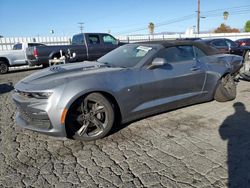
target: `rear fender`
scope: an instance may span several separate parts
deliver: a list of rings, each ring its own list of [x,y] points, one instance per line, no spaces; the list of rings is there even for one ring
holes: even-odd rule
[[[0,61],[2,61],[6,63],[10,66],[11,66],[11,61],[6,57],[0,57]]]
[[[49,58],[49,59],[53,59],[55,57],[60,58],[61,56],[61,52],[59,51],[54,51],[50,53]],[[62,55],[65,55],[67,53],[63,51],[62,50]]]

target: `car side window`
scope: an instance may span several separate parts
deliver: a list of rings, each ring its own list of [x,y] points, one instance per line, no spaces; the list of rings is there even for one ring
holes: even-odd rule
[[[99,35],[89,35],[89,40],[90,44],[100,44],[100,40]]]
[[[213,41],[210,43],[214,46],[219,47],[223,47],[227,46],[226,42],[223,40],[214,40],[216,41]]]
[[[111,44],[116,45],[117,44],[117,40],[113,37],[110,35],[103,35],[102,39],[103,37],[103,42],[106,44]]]
[[[21,50],[22,48],[22,44],[21,43],[17,43],[19,44],[16,44],[13,46],[13,50]]]
[[[177,46],[175,47],[169,47],[162,50],[158,55],[158,57],[166,59],[167,62],[171,63],[185,61],[193,60],[194,59],[194,55],[193,46]]]
[[[228,46],[235,47],[237,47],[237,44],[234,42],[229,40],[225,40]]]
[[[206,54],[200,49],[196,47],[194,47],[195,56],[196,58],[200,58],[206,56]]]

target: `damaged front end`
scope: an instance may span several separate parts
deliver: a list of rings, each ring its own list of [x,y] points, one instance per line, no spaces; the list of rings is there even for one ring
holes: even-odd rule
[[[250,51],[247,51],[244,56],[244,58],[243,67],[241,68],[239,73],[242,78],[246,80],[250,81]]]

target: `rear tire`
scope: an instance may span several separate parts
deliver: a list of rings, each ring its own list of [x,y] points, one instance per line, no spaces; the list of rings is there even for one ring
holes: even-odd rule
[[[68,136],[73,138],[77,140],[89,141],[96,140],[102,138],[108,134],[112,127],[114,123],[114,109],[112,103],[105,97],[99,93],[92,93],[85,97],[79,100],[73,105],[69,111],[67,116],[66,123],[67,132]]]
[[[228,74],[220,80],[218,84],[215,92],[214,99],[219,102],[223,102],[230,101],[235,99],[237,94],[237,84],[235,82],[233,77],[229,74]]]
[[[49,67],[49,65],[47,64],[42,64],[42,67],[45,68]]]
[[[9,66],[6,62],[2,61],[0,61],[0,74],[4,74],[8,72],[9,70]]]

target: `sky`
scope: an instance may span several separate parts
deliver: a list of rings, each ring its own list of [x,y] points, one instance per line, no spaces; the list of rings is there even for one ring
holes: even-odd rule
[[[0,35],[7,37],[24,37],[47,36],[71,36],[76,33],[80,32],[78,23],[83,22],[84,26],[83,32],[109,32],[114,35],[121,35],[144,34],[148,33],[147,25],[152,21],[155,25],[155,33],[168,32],[185,32],[187,28],[196,27],[197,17],[196,19],[197,4],[197,0],[106,0],[43,0],[39,1],[29,0],[0,0]],[[246,21],[250,19],[250,0],[201,0],[201,17],[201,31],[212,31],[222,23],[226,23],[229,26],[242,29]],[[223,11],[229,11],[229,16],[226,22],[223,18]],[[51,34],[50,30],[54,30],[54,34]]]

